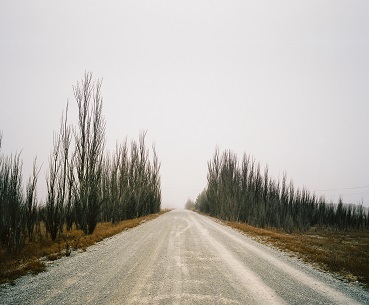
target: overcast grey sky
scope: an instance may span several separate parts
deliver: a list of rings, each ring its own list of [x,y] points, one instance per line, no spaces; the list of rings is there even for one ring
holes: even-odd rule
[[[341,193],[346,203],[363,201],[369,207],[369,1],[340,0],[276,1],[272,0],[238,1],[136,1],[0,1],[0,129],[3,134],[3,153],[22,152],[25,180],[30,173],[33,159],[37,154],[39,164],[43,163],[42,174],[46,171],[54,131],[58,130],[62,111],[69,99],[71,120],[76,121],[76,108],[72,87],[82,78],[85,71],[92,71],[95,78],[103,78],[102,92],[106,122],[107,148],[112,149],[116,140],[137,139],[140,130],[147,130],[147,144],[155,143],[161,164],[163,207],[183,207],[188,198],[194,199],[206,185],[207,162],[213,155],[217,144],[221,150],[230,149],[241,157],[245,151],[264,165],[268,164],[272,177],[279,178],[285,170],[298,188],[304,186],[335,201]],[[38,183],[41,190],[46,187],[43,176]]]

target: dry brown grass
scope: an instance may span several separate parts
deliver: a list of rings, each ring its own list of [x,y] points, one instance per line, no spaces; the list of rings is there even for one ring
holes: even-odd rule
[[[243,223],[227,222],[223,223],[245,233],[250,236],[258,240],[276,247],[282,250],[291,252],[300,258],[322,269],[336,274],[349,281],[359,281],[369,288],[369,232],[365,231],[345,232],[312,229],[304,233],[296,233],[288,234],[282,231],[274,229],[264,229],[253,227]]]
[[[39,258],[45,258],[48,260],[55,260],[65,255],[68,243],[72,250],[84,250],[89,246],[123,231],[137,226],[145,222],[153,219],[170,210],[162,210],[161,212],[135,219],[120,222],[114,225],[110,222],[98,223],[94,232],[90,235],[85,235],[82,230],[73,229],[67,233],[64,229],[64,234],[55,241],[51,241],[50,237],[46,238],[45,227],[41,227],[41,232],[36,241],[26,243],[25,247],[16,255],[10,255],[4,249],[0,248],[0,283],[4,283],[8,282],[13,283],[15,279],[28,273],[36,274],[45,270],[45,263]]]

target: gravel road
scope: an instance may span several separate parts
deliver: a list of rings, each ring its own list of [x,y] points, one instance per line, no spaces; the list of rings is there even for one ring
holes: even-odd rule
[[[232,229],[219,224],[204,216],[186,210],[175,210],[88,248],[84,253],[73,253],[71,257],[63,258],[52,263],[47,271],[34,276],[30,275],[20,278],[14,286],[4,285],[0,287],[0,304],[369,304],[369,291],[355,285],[342,282],[325,273],[320,272],[294,258],[256,242]]]

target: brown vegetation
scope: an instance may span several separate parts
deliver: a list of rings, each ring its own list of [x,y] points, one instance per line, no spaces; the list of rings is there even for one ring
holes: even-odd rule
[[[247,234],[255,239],[276,247],[281,250],[286,250],[294,254],[305,261],[319,267],[324,270],[337,274],[349,281],[358,281],[369,287],[369,231],[346,231],[319,230],[312,228],[304,233],[293,233],[289,234],[281,230],[257,228],[244,223],[230,222],[223,222],[227,225]]]
[[[8,282],[13,283],[15,279],[28,273],[38,274],[46,269],[45,260],[55,260],[65,255],[68,248],[73,251],[84,250],[89,246],[123,231],[137,226],[145,222],[153,219],[170,210],[163,210],[158,213],[134,219],[124,221],[114,224],[108,222],[98,223],[93,233],[88,235],[81,230],[73,229],[61,235],[57,237],[55,241],[51,240],[50,235],[46,238],[44,234],[40,235],[42,237],[36,241],[26,243],[23,249],[17,254],[10,254],[5,247],[0,248],[0,283]],[[45,227],[40,229],[45,232]]]

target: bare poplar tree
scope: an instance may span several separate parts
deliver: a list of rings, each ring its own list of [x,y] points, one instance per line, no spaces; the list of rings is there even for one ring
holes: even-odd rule
[[[161,207],[161,185],[160,170],[161,164],[159,161],[155,146],[153,145],[152,150],[153,148],[153,165],[151,170],[152,172],[151,178],[152,192],[152,197],[153,195],[151,209],[150,213],[156,213],[160,211]]]
[[[54,147],[49,159],[49,170],[47,176],[46,175],[47,188],[46,213],[45,218],[46,229],[53,241],[56,239],[60,224],[62,222],[62,218],[60,208],[58,205],[58,180],[60,169],[60,147],[61,143],[59,134],[55,133],[53,143]]]
[[[130,186],[128,195],[127,204],[127,217],[130,219],[137,217],[137,208],[138,204],[137,200],[138,196],[137,195],[139,184],[139,177],[137,169],[137,165],[139,162],[139,152],[137,143],[133,140],[131,143],[131,151],[129,169],[129,186]]]
[[[70,200],[70,193],[68,188],[71,185],[67,182],[70,182],[70,173],[69,166],[70,168],[69,153],[71,141],[71,128],[68,124],[68,102],[65,111],[65,116],[62,116],[61,123],[59,139],[60,143],[60,170],[58,178],[58,183],[57,204],[60,214],[61,221],[59,223],[59,234],[63,233],[63,227],[66,219],[65,218],[66,215],[65,210],[69,204],[68,200]]]
[[[68,174],[67,181],[67,196],[65,204],[65,216],[66,228],[69,232],[72,228],[73,223],[75,219],[75,215],[74,204],[76,196],[75,181],[74,170],[74,166],[73,162],[74,158],[72,155],[69,160],[69,166],[67,176]]]
[[[24,200],[22,188],[22,162],[20,159],[20,154],[16,154],[15,157],[11,156],[3,159],[0,174],[0,181],[1,185],[0,196],[2,215],[0,215],[2,219],[1,224],[1,238],[2,242],[10,252],[16,252],[21,248],[24,241],[24,222],[23,204]]]
[[[120,216],[120,220],[128,219],[128,210],[127,206],[129,197],[129,186],[130,188],[129,181],[129,157],[128,153],[127,140],[125,140],[123,144],[120,145],[119,152],[120,156],[119,161],[119,170],[118,174],[119,186],[119,202]]]
[[[206,196],[211,204],[211,209],[210,206],[205,206],[206,210],[204,210],[205,213],[209,213],[213,216],[219,216],[220,214],[219,181],[220,169],[220,165],[219,150],[220,149],[216,148],[213,159],[208,162],[208,176],[207,174],[208,185],[206,193]]]
[[[33,233],[35,224],[37,220],[37,191],[36,187],[39,173],[41,168],[37,169],[36,163],[37,159],[36,157],[33,164],[33,170],[32,174],[29,178],[26,188],[25,212],[26,226],[29,240],[33,240]]]
[[[67,188],[70,187],[70,174],[69,151],[71,140],[71,127],[67,125],[68,111],[68,103],[64,114],[62,116],[60,129],[58,133],[54,134],[54,147],[49,160],[49,171],[47,177],[47,186],[48,194],[46,204],[46,217],[45,221],[47,230],[50,233],[52,240],[55,240],[58,233],[62,234],[65,221],[65,207],[69,204],[65,203],[71,198]]]
[[[111,203],[111,222],[114,223],[120,220],[119,196],[119,167],[121,155],[119,146],[117,144],[115,153],[113,156],[110,167],[109,166],[110,173],[110,177],[109,182],[110,180],[109,189],[109,199]]]
[[[102,202],[100,187],[101,183],[103,155],[105,140],[105,122],[102,113],[101,81],[93,82],[92,77],[92,73],[85,73],[84,79],[74,87],[74,95],[78,105],[79,117],[78,127],[75,133],[75,141],[76,147],[74,164],[76,168],[77,176],[77,194],[75,204],[77,223],[82,230],[87,234],[91,234],[94,230],[96,226]]]

